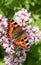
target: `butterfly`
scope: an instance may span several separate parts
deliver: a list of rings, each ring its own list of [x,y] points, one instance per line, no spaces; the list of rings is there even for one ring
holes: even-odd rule
[[[15,44],[22,47],[27,48],[29,47],[28,39],[26,35],[25,36],[25,31],[21,29],[23,28],[19,25],[18,24],[17,22],[13,22],[15,21],[10,19],[8,20],[9,22],[8,29],[9,27],[8,31],[8,35],[9,37],[13,42]]]

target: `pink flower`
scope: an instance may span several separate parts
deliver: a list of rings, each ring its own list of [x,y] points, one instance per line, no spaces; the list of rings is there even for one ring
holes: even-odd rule
[[[41,39],[41,31],[38,30],[40,29],[36,26],[32,28],[33,27],[29,26],[25,28],[27,37],[28,37],[29,43],[31,45],[35,43],[33,42],[39,42]]]
[[[5,64],[7,64],[7,65],[16,65],[17,64],[17,65],[20,64],[21,65],[23,61],[25,61],[26,58],[26,54],[23,48],[23,51],[22,50],[19,50],[20,53],[18,53],[18,54],[16,53],[16,51],[18,47],[12,43],[12,41],[9,39],[7,32],[8,31],[8,21],[7,18],[5,18],[5,16],[2,15],[0,15],[0,42],[2,42],[0,44],[3,46],[4,49],[4,48],[7,54],[8,54],[5,58]],[[16,53],[17,55],[16,58],[13,57],[13,54]],[[16,58],[17,58],[17,61],[15,62]],[[18,58],[18,57],[20,57]],[[24,52],[23,51],[24,51]],[[22,54],[22,55],[21,54]]]
[[[22,9],[19,11],[15,13],[15,22],[16,22],[23,28],[26,24],[26,22],[30,23],[31,22],[31,18],[29,17],[31,17],[31,13],[28,13],[26,9],[22,8],[24,9]]]
[[[23,50],[19,51],[19,53],[17,55],[17,57],[14,57],[14,55],[9,55],[11,54],[8,55],[4,58],[5,62],[5,64],[10,65],[22,65],[22,62],[24,62],[26,58],[26,54],[24,50]]]

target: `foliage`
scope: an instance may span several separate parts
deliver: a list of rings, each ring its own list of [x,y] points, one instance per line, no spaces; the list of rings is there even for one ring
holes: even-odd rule
[[[6,54],[5,52],[5,48],[4,50],[1,44],[0,46],[0,60],[2,60]]]

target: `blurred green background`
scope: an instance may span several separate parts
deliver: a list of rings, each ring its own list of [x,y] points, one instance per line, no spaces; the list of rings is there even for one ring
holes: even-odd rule
[[[20,9],[25,8],[30,12],[32,13],[32,21],[31,25],[33,26],[38,25],[41,31],[41,0],[0,0],[0,14],[4,14],[8,19],[9,17],[13,19],[14,17],[15,12],[19,11]],[[27,58],[25,62],[24,61],[23,65],[41,65],[41,42],[38,43],[33,45],[30,50],[27,54]],[[0,65],[5,65],[3,60],[2,59],[4,58],[5,54],[4,50],[0,44]]]

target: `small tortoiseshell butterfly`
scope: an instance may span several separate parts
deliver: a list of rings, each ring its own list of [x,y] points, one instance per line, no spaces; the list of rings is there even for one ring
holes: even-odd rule
[[[9,37],[13,42],[15,44],[22,47],[27,48],[29,47],[29,45],[27,37],[25,34],[25,31],[22,30],[21,26],[19,26],[17,22],[14,22],[14,20],[9,19],[9,24],[8,35]]]

